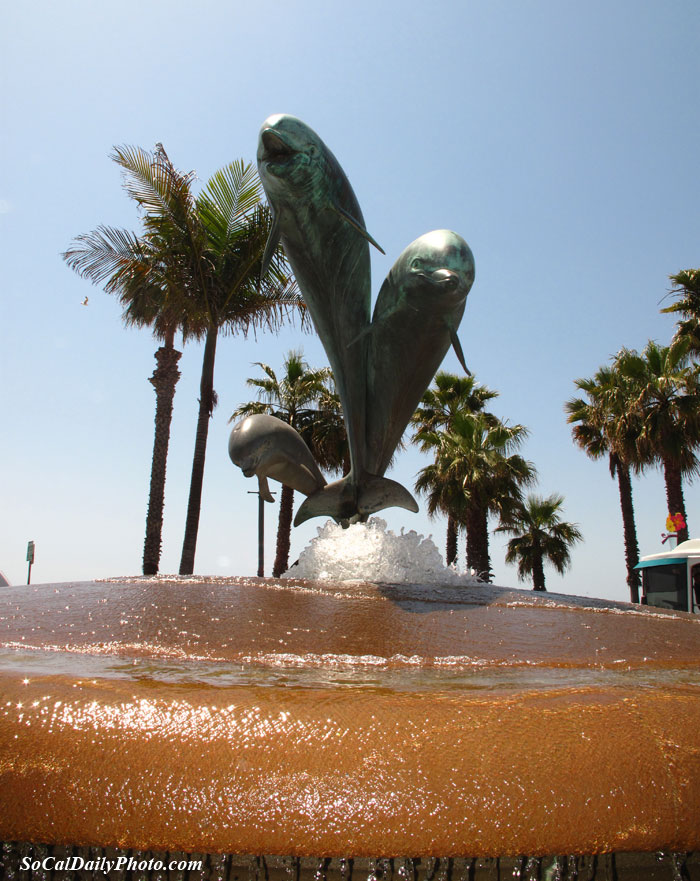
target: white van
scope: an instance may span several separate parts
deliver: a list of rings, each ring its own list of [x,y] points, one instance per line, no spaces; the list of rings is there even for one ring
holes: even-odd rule
[[[700,613],[700,539],[695,538],[681,543],[677,547],[661,553],[644,556],[635,568],[641,570],[642,578],[642,603],[658,607],[696,613]]]

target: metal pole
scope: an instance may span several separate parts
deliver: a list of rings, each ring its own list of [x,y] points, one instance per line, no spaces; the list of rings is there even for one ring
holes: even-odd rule
[[[264,500],[258,492],[258,571],[257,573],[258,577],[264,577]]]
[[[30,584],[31,576],[31,572],[32,562],[30,561],[28,565],[28,569],[27,582],[28,586]]]
[[[248,494],[254,494],[258,495],[258,566],[257,577],[264,577],[264,500],[261,494],[257,491],[248,491]]]

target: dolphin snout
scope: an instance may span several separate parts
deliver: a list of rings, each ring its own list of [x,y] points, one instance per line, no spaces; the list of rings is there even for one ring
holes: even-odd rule
[[[459,276],[456,272],[446,269],[439,269],[431,272],[431,280],[444,286],[450,288],[454,288],[458,286],[460,282]]]
[[[264,129],[261,134],[261,139],[263,150],[261,158],[266,161],[286,158],[294,152],[290,146],[276,132],[271,129]]]

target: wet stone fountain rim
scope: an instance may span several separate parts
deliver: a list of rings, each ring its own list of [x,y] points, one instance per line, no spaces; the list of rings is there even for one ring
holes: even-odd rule
[[[673,681],[673,664],[700,656],[700,622],[686,615],[592,608],[494,587],[471,589],[461,603],[450,591],[428,591],[420,601],[416,586],[361,585],[352,588],[273,586],[242,579],[234,584],[157,585],[134,581],[5,589],[0,606],[0,644],[31,644],[33,656],[64,651],[66,663],[58,675],[28,667],[22,650],[0,670],[0,768],[0,832],[6,839],[194,851],[367,857],[376,854],[446,857],[623,852],[700,849],[698,757],[700,753],[700,692],[692,666],[687,682]],[[450,690],[433,674],[416,690],[328,687],[225,685],[97,675],[70,646],[139,646],[142,655],[159,633],[160,644],[199,657],[211,646],[238,654],[277,646],[279,653],[316,651],[320,640],[358,658],[414,648],[418,657],[501,647],[503,663],[525,656],[544,662],[560,643],[574,647],[581,681],[549,688],[514,677],[510,689]],[[600,667],[607,660],[623,657],[642,663],[629,682],[614,668]],[[310,608],[320,619],[309,628]],[[204,611],[209,632],[200,627]]]

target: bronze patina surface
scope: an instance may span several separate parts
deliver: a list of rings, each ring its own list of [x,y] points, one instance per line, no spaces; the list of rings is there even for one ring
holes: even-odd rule
[[[362,341],[350,348],[347,344],[359,335],[370,323],[370,263],[368,239],[361,210],[350,183],[334,155],[316,133],[302,121],[292,116],[278,113],[265,120],[260,131],[257,154],[258,169],[274,218],[268,252],[272,252],[281,241],[329,360],[341,400],[350,450],[351,472],[334,493],[325,513],[338,518],[351,517],[356,513],[357,485],[365,469],[364,450],[366,403],[365,363],[366,343]]]
[[[306,495],[311,495],[327,483],[321,473],[308,447],[299,434],[292,426],[277,418],[266,414],[253,414],[241,419],[231,431],[229,439],[229,455],[234,464],[238,465],[247,477],[255,475],[258,479],[259,492],[265,501],[274,501],[266,479],[270,477]]]
[[[340,480],[323,486],[305,500],[295,516],[295,526],[315,516],[330,516],[346,525],[388,507],[397,506],[415,512],[419,509],[412,495],[403,486],[383,476],[414,410],[452,342],[465,369],[464,358],[456,332],[474,276],[474,258],[464,239],[449,230],[437,230],[420,237],[404,250],[381,288],[373,319],[370,324],[370,270],[369,243],[377,244],[367,231],[358,201],[337,159],[317,134],[298,118],[278,113],[266,119],[260,131],[257,153],[258,169],[274,219],[267,255],[282,243],[330,363],[341,402],[350,452],[350,472]]]
[[[5,840],[163,850],[285,854],[301,856],[444,857],[602,853],[612,851],[695,850],[700,842],[700,621],[690,615],[492,587],[440,587],[280,582],[254,579],[137,580],[6,588],[0,600],[0,835]]]
[[[367,367],[368,397],[367,426],[367,467],[372,474],[383,475],[411,418],[451,344],[467,371],[456,331],[462,319],[468,294],[474,280],[475,271],[473,255],[467,243],[453,231],[435,230],[420,237],[409,245],[400,255],[380,289],[369,334],[369,349]]]

